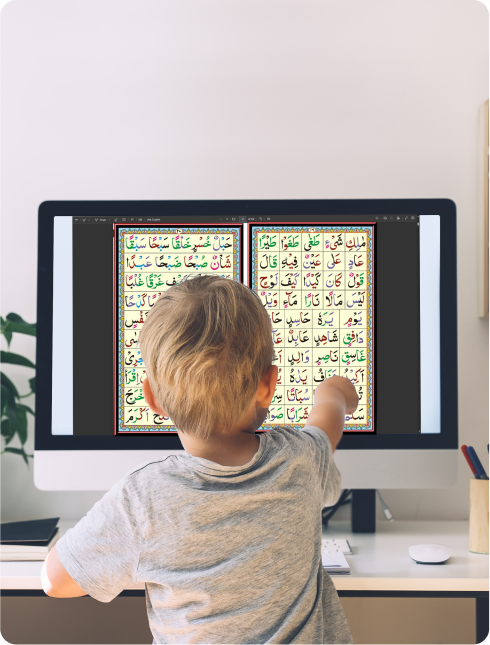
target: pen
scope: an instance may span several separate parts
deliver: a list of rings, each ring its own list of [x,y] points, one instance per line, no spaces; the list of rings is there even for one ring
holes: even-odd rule
[[[467,461],[470,468],[476,479],[480,479],[480,477],[469,455],[468,454],[468,447],[465,445],[461,445],[461,449]]]
[[[476,469],[480,477],[480,479],[484,479],[488,480],[488,477],[475,451],[472,446],[468,446],[467,450],[470,457],[475,466]]]

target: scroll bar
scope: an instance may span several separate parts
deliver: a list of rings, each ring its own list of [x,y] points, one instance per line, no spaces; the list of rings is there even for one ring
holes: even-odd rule
[[[421,433],[441,433],[441,421],[440,342],[440,215],[419,215],[420,254],[420,355],[421,377]]]

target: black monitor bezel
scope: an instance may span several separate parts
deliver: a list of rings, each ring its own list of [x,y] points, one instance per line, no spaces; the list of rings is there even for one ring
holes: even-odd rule
[[[53,233],[55,216],[84,217],[122,217],[134,215],[136,209],[139,215],[151,217],[190,215],[206,217],[213,216],[273,216],[301,214],[305,217],[312,215],[379,215],[409,214],[426,215],[433,214],[441,216],[441,275],[445,275],[440,287],[441,353],[441,434],[408,434],[344,435],[338,449],[458,449],[457,327],[456,206],[451,199],[377,199],[355,200],[195,200],[129,201],[46,201],[40,204],[38,212],[38,280],[37,303],[36,384],[35,450],[174,450],[183,448],[177,435],[143,436],[52,436],[51,431],[52,391],[52,311],[53,285]]]

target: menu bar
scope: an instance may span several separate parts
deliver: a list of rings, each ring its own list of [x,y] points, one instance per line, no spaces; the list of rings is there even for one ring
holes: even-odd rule
[[[408,215],[331,215],[327,216],[315,215],[260,216],[237,216],[233,215],[216,217],[190,216],[130,217],[98,217],[92,216],[71,218],[75,224],[94,225],[111,224],[123,224],[133,226],[152,224],[163,224],[167,222],[187,224],[195,224],[203,221],[210,222],[235,224],[250,222],[275,222],[290,221],[300,225],[302,221],[328,224],[329,221],[348,222],[356,221],[360,222],[397,223],[414,223],[419,221],[419,215]]]

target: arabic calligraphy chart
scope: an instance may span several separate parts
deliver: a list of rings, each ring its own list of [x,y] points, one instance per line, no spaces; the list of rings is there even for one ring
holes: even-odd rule
[[[116,380],[116,433],[138,433],[177,432],[170,418],[153,413],[147,405],[143,396],[142,383],[146,376],[146,370],[141,357],[138,342],[139,334],[146,317],[160,295],[180,280],[202,274],[214,274],[239,281],[241,273],[239,250],[241,249],[241,227],[163,227],[147,228],[116,226],[115,240],[116,282],[116,297],[115,301],[117,326],[115,354],[117,358]]]
[[[251,287],[260,297],[271,319],[278,378],[276,390],[263,429],[270,429],[278,425],[290,425],[299,429],[305,425],[314,401],[313,396],[318,383],[334,375],[347,376],[355,385],[359,398],[358,408],[352,416],[346,416],[344,432],[374,432],[373,413],[373,226],[346,224],[342,226],[272,226],[252,225],[250,233],[251,267]]]

